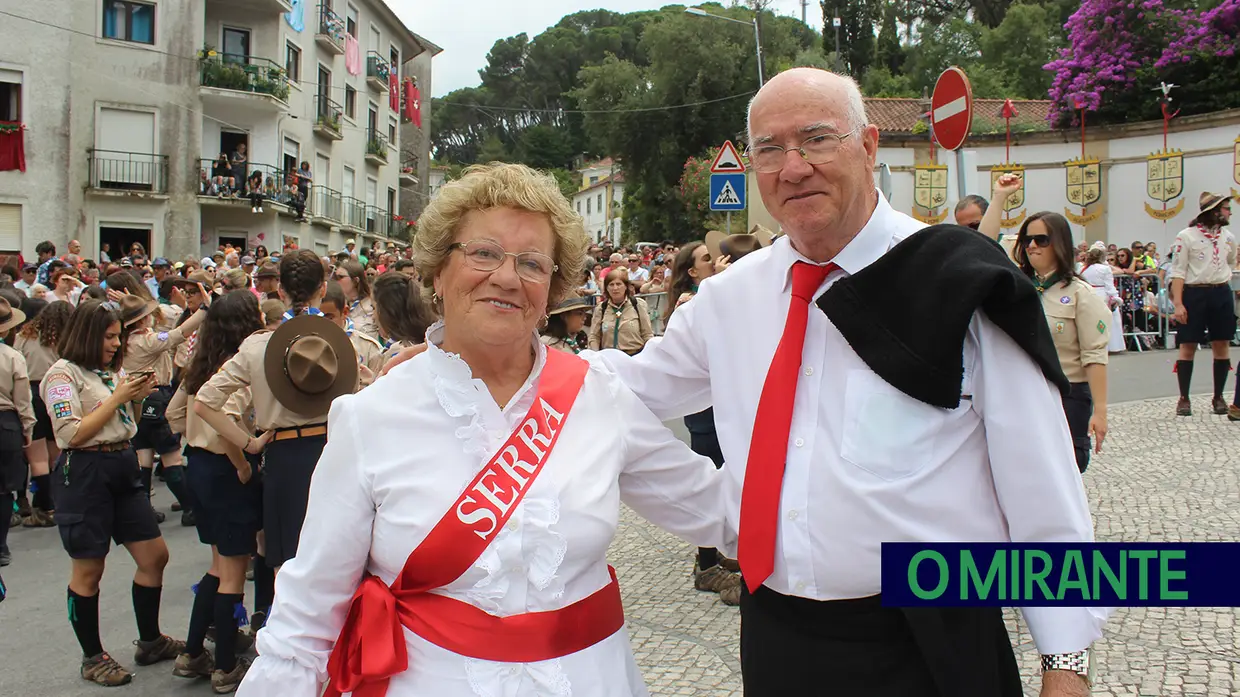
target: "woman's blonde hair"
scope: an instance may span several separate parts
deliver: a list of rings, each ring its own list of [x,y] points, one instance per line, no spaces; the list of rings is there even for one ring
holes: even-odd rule
[[[432,294],[434,280],[448,257],[462,221],[468,213],[499,208],[511,208],[546,215],[554,234],[553,260],[558,267],[550,282],[548,304],[552,307],[571,295],[580,282],[588,245],[582,220],[562,194],[556,181],[552,176],[518,164],[494,163],[469,167],[460,179],[444,184],[418,220],[418,230],[413,242],[416,263],[425,295]],[[437,302],[436,311],[442,311]]]
[[[242,290],[248,287],[249,277],[242,268],[233,268],[216,277],[223,286],[224,292],[229,292],[238,290]]]

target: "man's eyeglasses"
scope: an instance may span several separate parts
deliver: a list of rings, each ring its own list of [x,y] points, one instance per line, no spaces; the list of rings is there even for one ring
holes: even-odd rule
[[[1024,246],[1028,248],[1034,246],[1045,248],[1051,246],[1050,236],[1045,234],[1040,234],[1036,235],[1028,235],[1024,240]]]
[[[842,147],[844,140],[854,134],[859,130],[855,128],[844,134],[826,133],[812,136],[803,141],[799,147],[792,149],[798,152],[804,161],[812,165],[826,164],[834,159]],[[751,164],[760,172],[768,173],[780,171],[784,165],[788,148],[770,143],[749,147],[747,151]]]
[[[535,283],[548,283],[558,267],[550,257],[538,252],[509,253],[498,244],[489,240],[472,240],[462,243],[455,243],[449,246],[449,250],[462,249],[466,262],[477,271],[492,272],[498,270],[509,255],[515,259],[517,274],[524,280]]]

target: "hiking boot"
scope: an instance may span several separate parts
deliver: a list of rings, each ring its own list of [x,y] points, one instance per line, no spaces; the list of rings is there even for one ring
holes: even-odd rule
[[[1229,421],[1240,421],[1240,406],[1232,405],[1228,407],[1227,415]]]
[[[237,654],[244,653],[253,647],[255,641],[254,636],[250,633],[238,628],[237,632],[236,647]],[[216,640],[216,628],[213,626],[208,628],[205,638],[205,640],[213,644],[217,643]]]
[[[161,524],[165,522],[166,518],[166,514],[161,511],[157,510],[152,505],[152,512],[156,520],[157,524]]]
[[[162,635],[155,640],[149,642],[135,641],[134,644],[137,648],[135,652],[135,662],[141,666],[151,665],[166,660],[174,660],[181,654],[185,652],[185,642],[172,639],[166,635]]]
[[[0,567],[5,567],[11,564],[12,558],[10,551],[6,548],[2,548],[4,549],[0,549]]]
[[[22,526],[23,521],[23,517],[19,512],[14,511],[11,515],[10,520],[10,529]]]
[[[80,672],[81,676],[84,680],[108,687],[119,686],[130,683],[134,675],[121,666],[105,652],[96,656],[83,659]]]
[[[695,562],[693,574],[695,588],[701,591],[720,592],[730,587],[739,586],[740,582],[740,576],[717,565],[711,567],[702,572]]]
[[[252,637],[256,637],[258,631],[262,629],[265,625],[267,614],[266,612],[260,610],[253,613],[250,617],[250,628],[249,632]]]
[[[719,593],[720,599],[723,604],[730,606],[737,606],[740,604],[741,590],[741,584],[738,583],[736,586],[725,589]]]
[[[17,501],[17,513],[23,518],[30,516],[32,511],[31,505],[29,499],[23,495]]]
[[[1189,399],[1181,397],[1177,402],[1176,413],[1177,416],[1192,416],[1192,409],[1191,402]]]
[[[1226,415],[1228,412],[1228,406],[1222,397],[1214,397],[1212,400],[1212,410],[1215,415]]]
[[[718,556],[718,565],[729,571],[738,573],[740,572],[740,568],[738,560],[728,558],[724,556]]]
[[[205,649],[198,657],[192,657],[187,653],[182,653],[176,658],[173,670],[173,676],[193,679],[204,678],[210,678],[214,670],[214,660],[210,652]]]
[[[183,510],[181,517],[181,526],[186,527],[196,527],[196,517],[193,510]]]
[[[238,658],[235,668],[230,672],[226,673],[221,670],[214,670],[211,676],[211,683],[213,691],[217,694],[226,694],[235,692],[243,680],[250,665],[250,660],[243,658]]]
[[[23,527],[30,528],[46,528],[55,526],[54,515],[50,512],[36,507],[31,510],[30,515],[24,518],[22,522]]]

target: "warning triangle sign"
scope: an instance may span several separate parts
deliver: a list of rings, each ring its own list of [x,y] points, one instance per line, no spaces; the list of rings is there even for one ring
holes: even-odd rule
[[[741,173],[745,172],[745,167],[742,161],[739,153],[730,140],[725,142],[718,152],[716,157],[713,162],[710,171],[713,173]]]
[[[740,204],[739,196],[733,187],[730,181],[725,182],[714,202],[713,206],[734,206]]]

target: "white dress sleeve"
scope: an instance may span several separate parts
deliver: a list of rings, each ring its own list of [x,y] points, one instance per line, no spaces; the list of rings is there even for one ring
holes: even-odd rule
[[[974,317],[970,332],[977,336],[978,354],[973,384],[976,409],[982,415],[995,490],[1008,525],[1011,542],[1093,542],[1094,536],[1089,507],[1077,465],[1060,393],[1028,355],[1007,334],[979,313]],[[1111,609],[1105,608],[1073,607],[1021,607],[1037,648],[1043,654],[1072,652],[1083,649],[1100,638]]]
[[[318,697],[325,679],[328,660],[347,615],[350,602],[360,583],[370,553],[375,512],[371,488],[358,464],[365,461],[364,444],[357,431],[350,396],[337,399],[332,405],[328,420],[329,439],[316,466],[311,485],[307,510],[296,557],[282,566],[277,577],[275,603],[265,626],[257,635],[258,658],[253,664],[238,691],[238,697]]]
[[[615,374],[607,371],[617,422],[625,424],[623,440],[623,468],[619,477],[620,498],[647,520],[695,545],[705,547],[723,547],[736,539],[728,532],[725,511],[725,472],[716,468],[709,458],[696,454],[670,431]],[[593,370],[605,372],[596,357]]]

